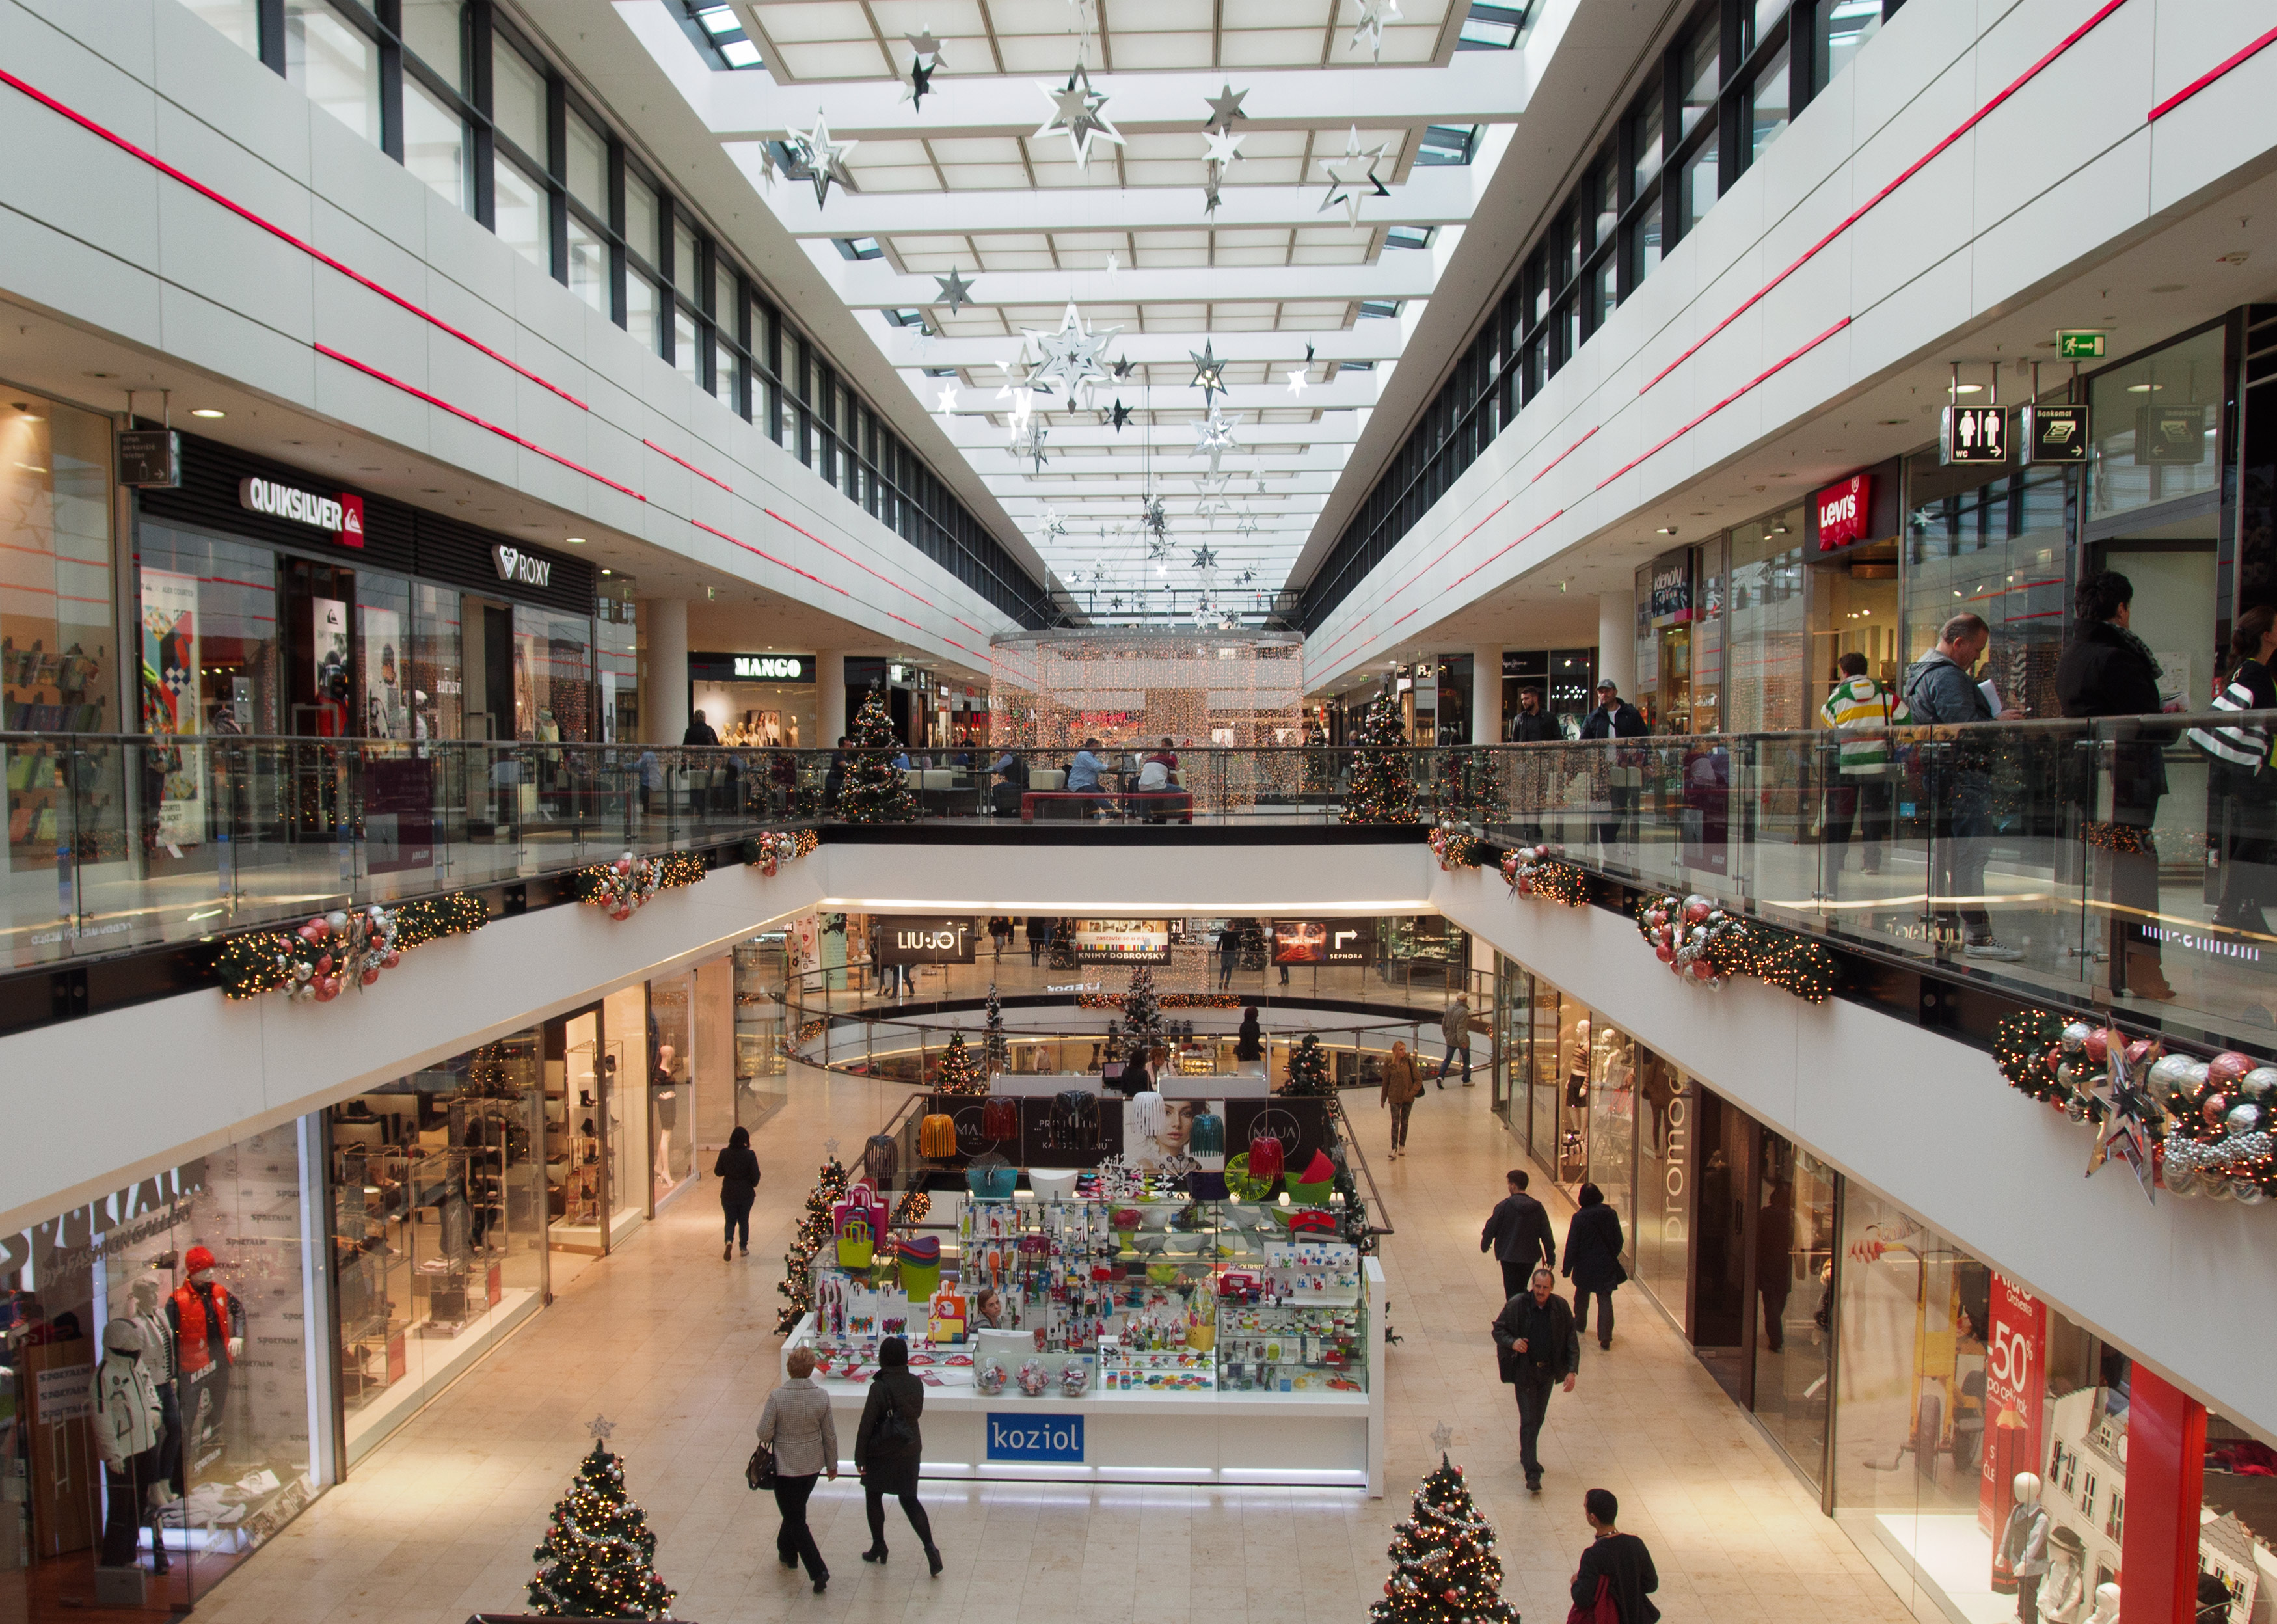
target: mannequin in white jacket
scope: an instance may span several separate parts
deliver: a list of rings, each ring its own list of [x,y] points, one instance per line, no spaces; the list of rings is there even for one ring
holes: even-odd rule
[[[111,1322],[104,1333],[104,1356],[95,1376],[94,1411],[89,1421],[97,1454],[105,1468],[108,1508],[101,1556],[106,1567],[123,1567],[134,1564],[148,1489],[156,1481],[164,1432],[164,1413],[156,1382],[142,1362],[144,1332],[133,1321],[119,1318]],[[162,1541],[156,1544],[158,1572],[168,1567]]]

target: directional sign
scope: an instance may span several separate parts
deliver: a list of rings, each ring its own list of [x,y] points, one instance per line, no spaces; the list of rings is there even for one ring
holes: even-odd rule
[[[1939,460],[1946,464],[2002,464],[2009,461],[2005,408],[1998,407],[1948,407],[1942,411]]]
[[[2064,330],[2059,332],[2058,345],[2060,357],[2065,359],[2100,359],[2106,353],[2106,334],[2100,332]]]
[[[2090,409],[2084,405],[2034,405],[2022,408],[2019,431],[2023,461],[2030,465],[2085,463],[2087,460]]]

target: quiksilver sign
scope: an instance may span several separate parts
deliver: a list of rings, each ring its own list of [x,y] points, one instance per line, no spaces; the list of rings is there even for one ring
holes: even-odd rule
[[[345,493],[327,495],[252,475],[240,480],[240,504],[245,509],[333,533],[343,545],[362,548],[364,538],[364,513],[362,498]]]
[[[497,576],[501,581],[533,586],[543,589],[550,586],[551,560],[527,553],[509,545],[499,545],[491,548]]]

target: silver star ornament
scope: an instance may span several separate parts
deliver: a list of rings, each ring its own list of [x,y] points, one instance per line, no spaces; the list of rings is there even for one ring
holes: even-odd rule
[[[858,140],[838,141],[832,140],[825,117],[819,111],[811,133],[793,133],[786,144],[791,148],[804,172],[800,178],[811,179],[814,186],[819,209],[826,205],[828,187],[834,181],[848,193],[857,189],[844,160],[860,143]]]
[[[1384,28],[1388,24],[1400,20],[1402,14],[1397,0],[1359,0],[1360,17],[1347,49],[1356,49],[1365,38],[1370,44],[1375,59],[1380,63]]]
[[[1108,98],[1092,88],[1085,68],[1079,63],[1062,88],[1039,84],[1040,92],[1053,104],[1053,112],[1034,133],[1038,141],[1055,133],[1069,137],[1078,168],[1086,168],[1094,138],[1122,145],[1125,140],[1101,111]]]
[[[948,303],[950,315],[955,316],[964,303],[971,301],[971,283],[962,278],[960,271],[954,268],[948,277],[934,276],[940,289],[939,297]]]

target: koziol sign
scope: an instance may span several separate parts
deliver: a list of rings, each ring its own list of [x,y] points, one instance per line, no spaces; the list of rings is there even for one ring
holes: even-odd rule
[[[510,545],[499,545],[492,548],[495,568],[499,580],[544,589],[550,586],[551,560],[523,553]]]
[[[986,1416],[986,1459],[994,1461],[1079,1464],[1085,1460],[1084,1418],[1079,1415],[1040,1419],[1024,1414],[991,1413]]]
[[[362,498],[344,493],[325,495],[250,475],[240,480],[240,504],[245,509],[333,533],[342,545],[361,548],[364,542],[364,513]]]

